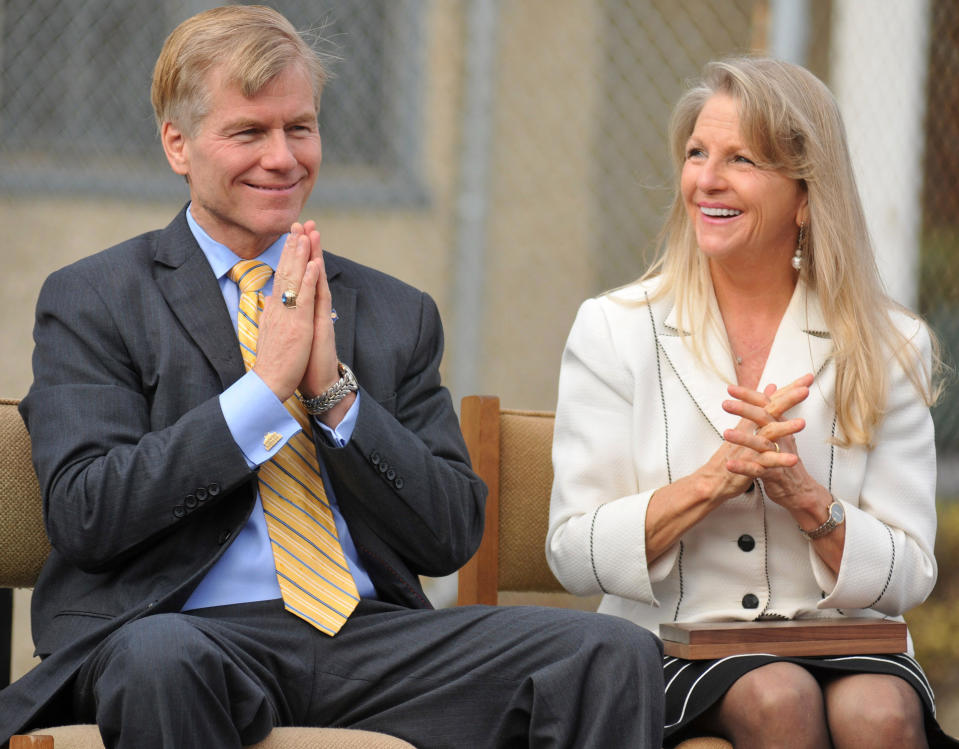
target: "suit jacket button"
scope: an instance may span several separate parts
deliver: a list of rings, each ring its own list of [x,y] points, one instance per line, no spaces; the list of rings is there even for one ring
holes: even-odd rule
[[[745,595],[742,600],[742,605],[744,609],[754,609],[758,608],[759,604],[759,600],[757,596],[751,593]]]
[[[197,499],[201,501],[205,501],[208,497],[208,493],[206,488],[202,487],[196,489],[195,493]]]
[[[396,473],[394,469],[390,468],[391,469],[388,469],[386,473],[386,477],[388,481],[393,481],[396,477]]]
[[[380,463],[381,457],[378,452],[374,450],[369,457],[370,461],[373,465],[377,465]]]
[[[397,477],[394,482],[394,484],[395,488],[399,490],[403,488],[404,484],[404,481],[402,477]]]
[[[186,516],[187,512],[186,508],[182,505],[178,505],[173,508],[173,513],[176,518],[182,518]]]
[[[220,488],[219,484],[214,482],[207,486],[207,490],[210,496],[215,496],[219,494]]]
[[[390,468],[389,464],[385,461],[381,461],[378,467],[380,472],[382,473],[386,473],[389,469]]]
[[[192,509],[196,507],[198,503],[198,495],[189,494],[185,497],[184,502],[185,508]]]
[[[751,552],[755,547],[755,541],[753,537],[747,534],[742,534],[737,541],[738,547],[745,552]]]

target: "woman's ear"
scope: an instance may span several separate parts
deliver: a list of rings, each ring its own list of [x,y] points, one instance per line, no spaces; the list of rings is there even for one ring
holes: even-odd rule
[[[800,197],[795,220],[797,227],[801,226],[804,224],[809,225],[809,219],[808,191],[804,183],[801,183],[800,190]]]

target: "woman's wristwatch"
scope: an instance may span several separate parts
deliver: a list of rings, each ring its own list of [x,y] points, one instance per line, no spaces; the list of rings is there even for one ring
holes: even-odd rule
[[[814,540],[822,537],[830,533],[843,523],[845,518],[844,507],[840,502],[834,499],[828,508],[828,516],[825,522],[816,528],[809,531],[799,528],[800,533],[808,540]]]
[[[358,391],[358,383],[352,371],[344,364],[338,361],[337,363],[340,379],[324,392],[312,398],[303,398],[297,391],[296,395],[302,403],[307,413],[313,416],[320,415],[330,410],[345,398],[350,393]]]

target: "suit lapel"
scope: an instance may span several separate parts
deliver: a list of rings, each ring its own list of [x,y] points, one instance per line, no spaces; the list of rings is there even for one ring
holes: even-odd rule
[[[809,372],[817,376],[832,354],[833,342],[826,326],[816,292],[798,283],[775,338],[760,381],[762,385],[773,383],[780,387],[786,386],[800,376]]]
[[[157,283],[171,310],[217,372],[224,388],[236,381],[245,371],[235,332],[214,274],[190,231],[183,211],[167,228],[159,234],[154,258]]]
[[[690,320],[680,326],[678,308],[674,304],[668,314],[657,337],[666,360],[697,407],[720,437],[725,429],[735,426],[738,420],[723,410],[721,404],[728,398],[727,383],[736,381],[728,349],[718,337],[715,331],[709,331],[705,339],[707,362],[711,360],[719,371],[715,371],[696,358],[688,341]],[[710,303],[716,320],[720,319],[715,300],[711,294]]]
[[[340,360],[350,366],[354,365],[354,357],[356,330],[356,289],[348,286],[343,282],[341,274],[342,268],[338,257],[324,251],[324,260],[332,298],[333,308],[338,315],[334,327],[337,354]]]
[[[657,332],[657,339],[666,360],[699,410],[719,435],[727,428],[735,427],[738,418],[722,410],[722,402],[728,398],[727,385],[737,381],[727,344],[720,336],[721,331],[709,330],[705,337],[705,351],[717,369],[713,370],[696,358],[686,340],[689,333],[689,320],[680,326],[677,307],[673,305]],[[787,385],[803,374],[811,372],[817,375],[828,360],[833,348],[816,294],[799,283],[777,331],[759,386],[773,383],[780,387]],[[709,302],[714,319],[722,320],[713,295]]]

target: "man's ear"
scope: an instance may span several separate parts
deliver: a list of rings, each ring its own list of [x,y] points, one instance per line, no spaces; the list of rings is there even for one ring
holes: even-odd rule
[[[172,122],[166,121],[161,125],[160,137],[167,158],[172,170],[177,174],[188,177],[189,173],[189,160],[186,135]]]

